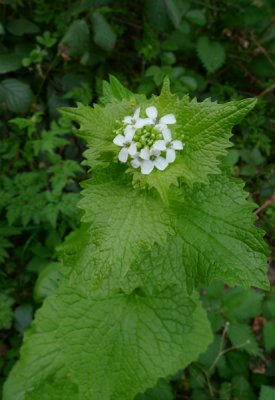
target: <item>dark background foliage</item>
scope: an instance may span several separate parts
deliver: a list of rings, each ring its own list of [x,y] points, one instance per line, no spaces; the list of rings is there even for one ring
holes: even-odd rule
[[[79,182],[87,178],[88,172],[79,164],[85,145],[73,135],[74,127],[56,111],[60,105],[73,105],[77,100],[90,105],[100,97],[102,82],[111,72],[132,90],[149,94],[159,91],[164,77],[170,77],[172,90],[180,96],[187,93],[200,99],[209,97],[220,102],[247,97],[258,97],[257,106],[235,131],[234,146],[229,152],[226,162],[235,175],[244,179],[251,198],[260,205],[256,212],[259,217],[258,225],[267,231],[266,239],[274,256],[275,195],[274,152],[272,145],[275,128],[275,5],[273,0],[146,0],[142,2],[102,0],[63,1],[43,0],[1,0],[0,5],[0,112],[1,116],[0,177],[0,260],[2,264],[0,271],[0,360],[1,386],[17,358],[24,330],[29,326],[34,313],[46,296],[55,290],[59,277],[56,248],[66,234],[80,224],[76,204],[79,198]],[[200,291],[215,333],[215,339],[209,350],[187,369],[166,380],[160,380],[155,388],[140,396],[139,400],[205,399],[270,400],[274,395],[275,355],[275,272],[271,255],[269,273],[272,289],[270,293],[227,288],[217,281]]]

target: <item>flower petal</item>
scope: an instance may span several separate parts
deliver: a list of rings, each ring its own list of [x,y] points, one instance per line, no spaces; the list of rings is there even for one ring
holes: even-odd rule
[[[146,160],[141,163],[141,173],[147,175],[151,173],[154,167],[154,162],[150,160]]]
[[[124,118],[122,122],[125,124],[132,124],[132,117],[131,116],[128,116],[124,117]]]
[[[113,143],[119,146],[123,146],[125,141],[125,137],[123,135],[119,134],[113,139]]]
[[[154,141],[153,148],[157,150],[164,151],[166,150],[166,142],[163,140],[157,140],[155,143]]]
[[[170,142],[172,138],[170,129],[166,127],[166,128],[163,129],[162,132],[163,137],[166,142]]]
[[[144,160],[149,160],[150,156],[150,152],[149,149],[142,149],[140,152],[140,157]]]
[[[128,126],[124,129],[125,141],[128,142],[132,141],[133,138],[135,133],[135,128],[132,126]]]
[[[159,156],[160,154],[160,150],[156,149],[151,149],[150,152],[150,156],[153,156],[151,155],[155,156]]]
[[[156,168],[162,171],[163,170],[168,166],[168,161],[164,158],[160,156],[156,158],[154,162]]]
[[[151,119],[155,119],[157,118],[158,112],[156,108],[157,107],[152,106],[151,107],[147,107],[145,111],[147,116]]]
[[[118,157],[119,160],[123,163],[125,163],[127,161],[128,157],[128,151],[124,146],[120,151]]]
[[[129,155],[134,156],[136,154],[137,150],[136,143],[134,142],[132,142],[128,148],[128,151]]]
[[[136,158],[131,161],[131,165],[134,167],[132,168],[136,168],[140,167],[141,163],[138,159],[139,158]]]
[[[137,120],[134,126],[136,127],[134,128],[140,129],[138,128],[142,128],[147,125],[153,124],[153,121],[149,118],[141,118]]]
[[[162,124],[156,124],[154,127],[154,129],[156,129],[160,131],[161,133],[166,127],[167,129],[167,126]]]
[[[176,155],[175,150],[173,149],[167,149],[166,155],[166,159],[168,163],[171,163],[175,161]]]
[[[140,112],[140,107],[139,107],[135,110],[134,114],[133,119],[136,120],[139,118]]]
[[[178,150],[182,150],[184,146],[183,147],[183,143],[179,140],[175,140],[170,144],[172,145],[172,149]]]
[[[176,123],[176,119],[174,115],[175,114],[168,114],[160,118],[160,123],[163,124],[169,125],[170,124],[174,124]]]

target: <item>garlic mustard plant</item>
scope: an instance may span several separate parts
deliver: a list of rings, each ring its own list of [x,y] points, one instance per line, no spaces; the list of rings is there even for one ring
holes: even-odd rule
[[[123,118],[122,122],[117,121],[118,126],[114,132],[116,135],[113,141],[116,145],[122,147],[118,155],[118,159],[123,163],[127,162],[129,155],[132,159],[131,164],[133,168],[140,168],[142,174],[146,175],[151,173],[155,168],[161,171],[167,168],[168,164],[174,162],[176,158],[176,150],[183,150],[183,143],[179,140],[172,140],[172,134],[167,125],[177,124],[174,114],[168,114],[163,116],[158,119],[158,109],[154,106],[145,108],[146,118],[141,118],[140,113],[141,107],[137,108],[132,116],[127,116]]]
[[[255,99],[248,99],[219,104],[208,99],[199,102],[186,96],[181,99],[170,93],[169,82],[165,81],[160,95],[149,98],[132,93],[111,76],[110,83],[105,82],[103,96],[100,103],[91,107],[80,103],[74,108],[63,108],[60,112],[79,124],[78,134],[87,141],[86,164],[92,168],[93,178],[84,183],[79,207],[83,210],[81,227],[69,235],[59,249],[61,278],[60,286],[46,299],[25,336],[20,359],[11,372],[4,388],[3,400],[40,400],[45,398],[63,400],[133,400],[137,395],[154,386],[160,377],[169,377],[185,367],[207,349],[213,338],[206,313],[199,300],[199,288],[215,279],[221,280],[228,285],[255,286],[262,289],[269,289],[266,271],[267,250],[260,230],[255,227],[252,211],[255,205],[248,201],[242,182],[232,177],[224,164],[224,157],[230,144],[231,129],[254,107]]]

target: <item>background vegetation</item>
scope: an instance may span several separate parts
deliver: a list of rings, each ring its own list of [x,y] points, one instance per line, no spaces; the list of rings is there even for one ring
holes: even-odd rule
[[[201,100],[208,96],[220,102],[247,97],[259,97],[257,107],[235,131],[234,146],[229,152],[227,163],[235,175],[244,179],[250,195],[260,206],[256,211],[259,217],[258,224],[267,231],[266,239],[274,256],[275,197],[274,152],[272,145],[275,128],[275,5],[273,0],[146,0],[141,2],[106,0],[59,1],[47,0],[2,0],[0,11],[0,108],[1,120],[0,171],[0,260],[2,264],[0,271],[0,360],[1,386],[18,356],[23,333],[30,323],[34,313],[46,296],[56,289],[59,277],[56,260],[56,248],[66,234],[79,225],[79,214],[76,205],[79,198],[79,184],[89,173],[80,165],[81,155],[85,145],[73,135],[74,127],[65,118],[58,115],[58,107],[80,101],[90,105],[101,96],[102,80],[113,74],[132,90],[149,94],[158,91],[165,76],[170,76],[172,90],[181,96],[187,92]],[[270,293],[236,288],[230,289],[217,282],[200,291],[215,333],[215,339],[209,350],[187,369],[166,380],[160,380],[155,388],[138,397],[139,400],[205,399],[270,400],[274,395],[275,360],[275,272],[271,256],[269,270],[272,289]]]

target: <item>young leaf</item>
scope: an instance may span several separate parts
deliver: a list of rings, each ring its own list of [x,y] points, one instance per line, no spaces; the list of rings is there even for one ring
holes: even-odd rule
[[[21,68],[22,66],[22,62],[21,64],[22,57],[18,56],[20,55],[5,53],[1,53],[0,56],[0,74],[3,74],[9,72],[15,71]]]
[[[16,113],[22,114],[26,113],[29,109],[33,101],[34,96],[32,91],[29,85],[20,81],[16,79],[10,78],[12,79],[6,79],[0,82],[0,101],[4,106],[6,108],[10,111]]]
[[[149,187],[155,187],[164,199],[172,184],[177,185],[179,178],[190,185],[199,182],[207,183],[209,180],[208,175],[213,174],[218,174],[220,171],[219,167],[221,156],[226,155],[226,150],[231,144],[229,140],[231,136],[231,130],[234,125],[240,122],[245,115],[255,106],[256,99],[249,99],[219,104],[208,99],[200,103],[194,98],[191,102],[186,95],[180,102],[175,96],[170,93],[169,87],[165,82],[160,97],[153,97],[152,102],[158,109],[160,115],[174,113],[177,121],[174,130],[174,138],[182,140],[184,144],[184,149],[178,153],[176,160],[163,171],[154,170],[150,175],[142,175],[138,172],[134,171],[134,183],[138,182]]]
[[[104,157],[103,160],[103,155],[109,152],[112,156],[114,146],[112,142],[114,136],[113,132],[115,128],[116,120],[120,120],[129,113],[131,113],[134,107],[129,101],[123,101],[119,103],[112,103],[108,104],[104,107],[96,105],[93,108],[77,103],[77,108],[60,108],[59,110],[62,114],[75,121],[80,125],[79,135],[86,140],[90,148],[88,150],[86,154],[90,165],[94,167],[108,166],[109,164],[108,158]]]
[[[135,98],[139,98],[139,99],[144,101],[145,97],[141,93],[140,95],[136,95],[129,90],[120,83],[114,76],[110,75],[110,83],[107,81],[103,81],[103,94],[101,98],[100,99],[101,103],[105,105],[109,103],[116,102],[121,102],[125,100],[130,100]]]
[[[220,42],[211,41],[207,36],[203,36],[199,38],[197,45],[197,49],[198,55],[201,61],[206,69],[209,73],[213,73],[219,69],[223,65],[225,61],[225,56],[226,56],[224,48]]]
[[[69,27],[67,31],[61,41],[59,45],[59,49],[61,53],[64,52],[64,48],[70,57],[78,56],[82,56],[89,47],[89,28],[85,19],[81,20],[75,20]]]
[[[94,27],[94,41],[98,46],[107,51],[111,51],[115,45],[117,37],[111,26],[102,14],[97,11],[95,11],[92,16],[92,19]]]
[[[7,26],[7,30],[11,33],[16,36],[22,36],[25,34],[34,34],[39,32],[40,31],[39,26],[34,23],[31,21],[24,18],[17,18],[19,19],[14,19],[9,22]]]
[[[145,16],[148,21],[148,22],[154,29],[155,30],[159,32],[164,31],[167,27],[169,22],[165,2],[162,0],[156,0],[152,2],[151,0],[145,0],[144,13]]]
[[[242,288],[238,287],[230,290],[225,293],[222,299],[222,307],[224,311],[226,318],[232,319],[240,321],[244,321],[248,323],[248,320],[256,317],[262,313],[262,302],[264,297],[264,293],[254,290],[246,290]]]
[[[133,184],[152,187],[156,188],[162,197],[166,198],[172,184],[177,185],[179,178],[191,185],[197,182],[207,183],[209,174],[216,174],[220,172],[219,166],[221,157],[226,154],[226,148],[231,145],[229,140],[232,127],[241,121],[244,116],[254,107],[256,100],[250,99],[219,104],[208,99],[200,103],[195,100],[189,101],[187,96],[180,100],[176,96],[171,94],[169,88],[169,83],[165,81],[160,97],[153,96],[149,101],[144,97],[133,95],[132,99],[127,91],[128,101],[119,101],[115,100],[104,107],[96,105],[92,108],[79,103],[77,108],[61,108],[61,113],[80,124],[79,134],[87,141],[89,147],[85,154],[89,165],[96,167],[107,167],[114,156],[120,150],[113,143],[116,120],[121,121],[126,115],[132,115],[135,109],[139,106],[144,110],[148,105],[156,107],[160,116],[173,113],[177,122],[173,131],[173,138],[182,140],[185,146],[183,150],[178,153],[176,160],[163,171],[154,170],[148,175],[142,175],[139,170],[129,169],[133,176]],[[108,89],[117,94],[107,97],[108,101],[116,96],[121,96],[122,89],[117,90],[117,81],[112,81]]]
[[[188,11],[186,15],[186,18],[191,22],[197,25],[201,26],[205,25],[206,21],[206,19],[205,15],[201,10],[193,9],[189,11]]]
[[[235,322],[231,322],[229,326],[228,332],[228,336],[233,345],[233,346],[238,347],[240,346],[240,350],[241,350],[245,351],[254,356],[260,356],[260,350],[257,343],[256,339],[253,334],[249,325],[244,323]]]
[[[60,279],[60,264],[55,262],[51,262],[42,270],[36,282],[34,287],[34,291],[33,295],[35,302],[39,303],[43,301],[47,297],[52,294],[56,291],[59,285]]]
[[[178,28],[180,23],[183,11],[183,4],[181,1],[175,0],[164,0],[165,8],[166,6],[167,13],[171,21],[175,27],[176,28]]]

